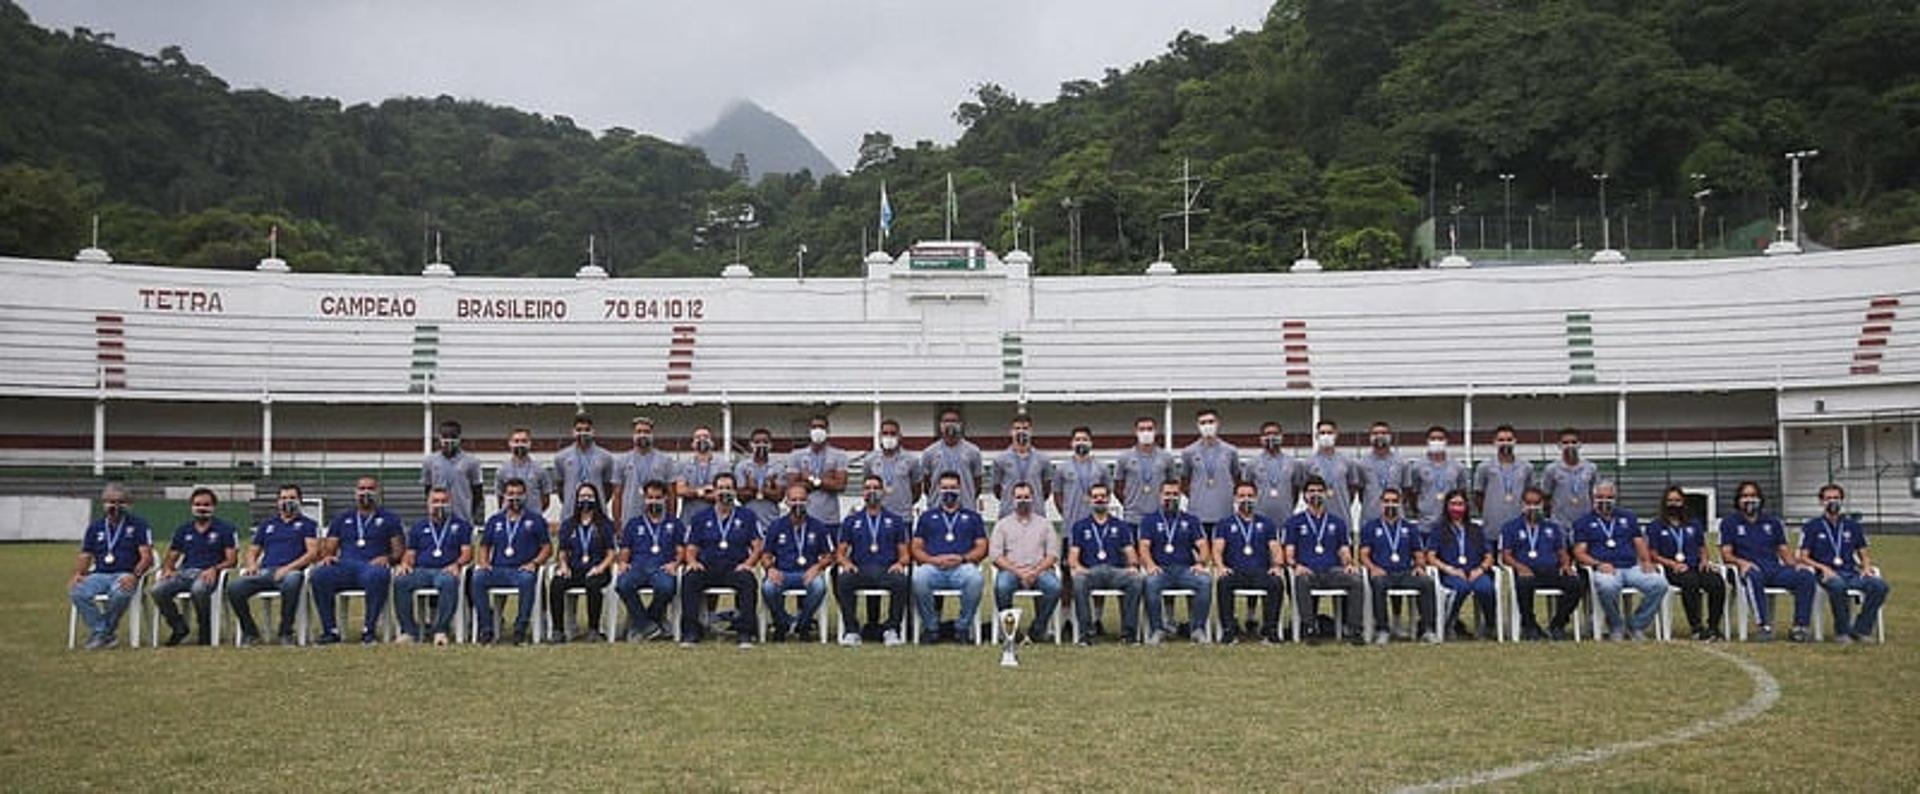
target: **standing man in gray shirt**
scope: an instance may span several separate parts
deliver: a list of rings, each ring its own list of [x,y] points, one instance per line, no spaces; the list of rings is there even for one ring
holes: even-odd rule
[[[677,475],[672,482],[672,488],[681,501],[680,515],[684,520],[701,514],[713,508],[715,494],[713,480],[719,474],[732,472],[730,462],[724,454],[717,451],[712,429],[702,423],[694,428],[691,439],[692,456],[677,466]]]
[[[1071,432],[1072,455],[1064,461],[1054,465],[1052,492],[1062,523],[1062,530],[1069,530],[1081,520],[1091,516],[1089,490],[1095,484],[1105,485],[1111,491],[1112,477],[1106,466],[1092,456],[1093,438],[1090,426],[1077,426]]]
[[[878,448],[863,456],[863,471],[865,476],[879,476],[882,484],[881,508],[907,520],[912,520],[911,507],[919,500],[921,493],[917,477],[919,463],[917,457],[901,448],[901,429],[897,420],[888,418],[881,421]]]
[[[1370,452],[1359,457],[1362,479],[1361,517],[1358,525],[1363,527],[1374,519],[1381,517],[1381,496],[1388,489],[1402,490],[1406,487],[1407,462],[1393,451],[1393,432],[1387,422],[1377,421],[1370,426],[1369,433]]]
[[[964,437],[964,426],[958,409],[948,408],[941,411],[938,422],[940,437],[920,452],[921,475],[920,479],[923,492],[933,494],[941,474],[951,472],[959,477],[962,506],[972,509],[978,506],[980,493],[984,480],[983,460],[980,448]]]
[[[484,515],[484,483],[479,460],[461,449],[461,424],[453,420],[445,420],[438,425],[440,451],[426,457],[422,464],[421,481],[424,491],[429,497],[435,488],[444,488],[451,498],[450,510],[461,519],[472,522],[472,516]]]
[[[505,505],[505,484],[511,480],[519,479],[527,486],[527,509],[532,512],[544,514],[555,491],[552,476],[531,457],[531,430],[526,427],[515,427],[510,432],[508,441],[509,457],[496,471],[494,489],[499,504]]]
[[[1353,460],[1337,454],[1338,431],[1335,421],[1322,419],[1316,426],[1315,439],[1316,451],[1306,462],[1309,476],[1319,476],[1324,482],[1325,512],[1340,519],[1342,524],[1352,527],[1351,506],[1354,492],[1364,489],[1363,473]]]
[[[1503,424],[1496,428],[1494,435],[1495,457],[1480,463],[1474,474],[1473,485],[1484,536],[1490,544],[1498,545],[1502,528],[1521,514],[1521,501],[1527,489],[1533,486],[1534,474],[1531,464],[1518,458],[1515,451],[1517,434],[1512,426]]]
[[[1241,478],[1241,465],[1236,448],[1219,438],[1219,416],[1213,408],[1204,408],[1196,413],[1196,424],[1200,438],[1182,450],[1182,489],[1188,497],[1188,511],[1199,520],[1208,539],[1213,537],[1216,524],[1232,513],[1233,489]]]
[[[783,498],[782,490],[787,479],[786,461],[772,457],[772,432],[765,428],[755,428],[749,434],[749,456],[736,465],[734,472],[738,487],[739,498],[744,500],[744,507],[756,515],[762,524],[769,524],[781,514],[781,508],[776,503]]]
[[[633,434],[633,446],[629,453],[621,459],[616,467],[616,480],[619,486],[613,506],[621,527],[644,512],[644,484],[653,481],[672,483],[676,480],[676,465],[672,458],[656,448],[653,419],[646,417],[635,417],[632,422]],[[670,492],[667,496],[666,516],[679,516],[675,495]]]
[[[1449,438],[1446,429],[1437,425],[1428,428],[1426,435],[1426,456],[1409,463],[1408,484],[1411,492],[1409,501],[1415,508],[1414,516],[1423,524],[1431,524],[1444,518],[1444,498],[1447,493],[1456,489],[1468,492],[1470,484],[1468,473],[1462,463],[1448,455]]]
[[[1177,474],[1174,456],[1156,445],[1157,420],[1149,416],[1140,416],[1135,423],[1136,445],[1123,452],[1116,461],[1116,481],[1115,494],[1119,497],[1127,520],[1138,523],[1143,517],[1160,510],[1160,488],[1165,481],[1176,479]]]
[[[1546,466],[1542,474],[1541,487],[1548,493],[1551,507],[1551,517],[1563,527],[1572,528],[1592,510],[1593,490],[1597,476],[1597,467],[1590,461],[1582,458],[1580,433],[1574,428],[1564,428],[1558,434],[1561,457]]]
[[[1283,525],[1294,512],[1299,488],[1307,474],[1306,467],[1298,460],[1283,451],[1283,427],[1278,421],[1267,421],[1260,426],[1261,452],[1249,464],[1248,479],[1257,487],[1256,512],[1272,521],[1276,527]]]
[[[998,516],[1003,518],[1013,512],[1013,485],[1025,483],[1032,487],[1036,504],[1035,511],[1041,519],[1045,519],[1045,507],[1052,478],[1052,464],[1049,455],[1032,447],[1032,418],[1024,412],[1014,416],[1010,423],[1010,446],[995,459],[993,478],[999,505]]]
[[[607,450],[595,443],[594,421],[590,414],[583,412],[576,414],[573,423],[572,443],[557,453],[553,462],[555,477],[559,482],[563,517],[575,514],[575,497],[581,484],[591,484],[602,494],[614,493],[617,466],[614,456]]]
[[[838,525],[842,517],[838,498],[848,484],[849,458],[845,452],[829,445],[829,423],[826,415],[815,415],[809,420],[808,445],[803,448],[797,448],[790,453],[787,463],[789,483],[804,481],[809,487],[807,512],[809,516],[832,525]]]

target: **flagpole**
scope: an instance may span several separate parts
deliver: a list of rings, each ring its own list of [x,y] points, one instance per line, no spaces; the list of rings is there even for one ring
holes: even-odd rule
[[[956,213],[955,204],[956,200],[951,172],[947,172],[946,177],[946,203],[945,240],[953,240],[952,228],[954,217]]]

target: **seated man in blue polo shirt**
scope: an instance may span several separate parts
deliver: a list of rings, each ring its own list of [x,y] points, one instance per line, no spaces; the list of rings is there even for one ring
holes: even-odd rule
[[[69,588],[69,599],[90,630],[85,649],[101,650],[115,645],[117,626],[132,600],[139,581],[153,565],[150,528],[146,520],[128,511],[128,499],[120,484],[109,484],[102,489],[103,516],[87,526]],[[107,605],[104,612],[95,605],[94,598],[107,595]]]
[[[513,644],[524,645],[530,641],[529,628],[534,610],[540,570],[553,553],[548,521],[539,513],[527,509],[524,498],[525,484],[508,486],[508,501],[502,510],[488,519],[480,534],[471,586],[472,607],[479,625],[476,640],[479,644],[492,644],[495,640],[494,610],[489,590],[510,588],[516,591],[517,608],[512,637]],[[584,503],[576,497],[573,509],[583,512],[601,509],[597,500]],[[519,502],[510,498],[517,494],[523,498]]]
[[[1502,528],[1501,559],[1513,572],[1523,640],[1536,641],[1549,637],[1555,641],[1568,639],[1567,625],[1586,595],[1586,587],[1573,563],[1568,532],[1545,514],[1546,493],[1540,487],[1530,486],[1523,493],[1521,516],[1511,520]],[[1547,632],[1543,633],[1535,617],[1534,602],[1536,592],[1543,589],[1559,590],[1561,594]]]
[[[858,646],[862,639],[857,616],[858,592],[864,590],[883,590],[887,592],[887,619],[881,630],[882,641],[890,648],[904,643],[901,627],[911,587],[907,574],[910,558],[906,519],[884,508],[888,488],[882,475],[876,473],[865,476],[863,483],[863,509],[846,517],[840,527],[837,558],[840,567],[834,581],[842,622],[841,646]]]
[[[1264,594],[1259,635],[1265,643],[1279,642],[1279,618],[1283,590],[1281,583],[1284,570],[1284,552],[1277,527],[1270,518],[1257,512],[1259,489],[1252,481],[1243,481],[1234,487],[1234,512],[1216,524],[1212,548],[1213,558],[1221,562],[1223,573],[1218,581],[1218,596],[1223,644],[1238,644],[1241,628],[1236,619],[1233,593],[1237,590],[1259,590]]]
[[[232,568],[237,559],[237,533],[232,525],[214,514],[218,497],[209,489],[203,487],[194,489],[190,497],[192,518],[175,530],[150,594],[161,617],[170,626],[170,634],[162,643],[169,647],[176,646],[189,635],[189,627],[174,600],[181,593],[190,592],[199,631],[196,644],[210,645],[211,610],[221,571]]]
[[[406,549],[395,571],[394,587],[397,619],[400,630],[399,642],[404,644],[423,639],[414,612],[414,593],[429,588],[437,593],[434,618],[430,627],[434,645],[448,645],[451,626],[461,597],[462,569],[472,558],[472,526],[453,512],[451,492],[444,486],[433,486],[429,491],[428,516],[415,524],[408,534]],[[513,487],[509,485],[507,499],[515,499]],[[524,499],[524,482],[519,487],[519,498]]]
[[[1454,638],[1465,638],[1470,635],[1459,617],[1468,595],[1476,601],[1481,639],[1492,639],[1498,635],[1493,623],[1497,614],[1495,578],[1493,574],[1494,558],[1486,544],[1480,522],[1469,519],[1469,500],[1467,490],[1455,488],[1440,498],[1442,517],[1427,527],[1425,543],[1430,564],[1439,570],[1441,584],[1452,594],[1448,612],[1441,626]]]
[[[833,563],[836,544],[830,526],[808,513],[812,489],[806,480],[796,480],[785,488],[784,514],[771,522],[765,532],[767,553],[763,555],[764,577],[762,591],[772,625],[771,639],[782,642],[790,635],[803,636],[813,623],[826,596],[827,574]],[[804,590],[798,614],[788,613],[783,594],[789,590]]]
[[[667,611],[676,596],[680,566],[680,547],[685,541],[686,527],[678,517],[653,515],[643,511],[629,520],[621,532],[618,551],[620,572],[615,583],[615,592],[627,608],[629,623],[625,636],[629,642],[645,642],[659,639],[671,633]],[[733,510],[737,493],[734,474],[723,472],[713,476],[716,509]],[[666,499],[667,485],[656,479],[645,484],[643,496],[649,502]],[[640,595],[642,589],[651,590],[652,600],[643,607]],[[582,494],[591,489],[583,484]]]
[[[756,514],[750,510],[740,509],[727,500],[716,500],[714,507],[692,518],[680,549],[683,573],[679,598],[681,605],[681,647],[690,647],[702,640],[706,631],[699,618],[708,588],[726,588],[733,592],[737,608],[731,625],[740,648],[751,648],[757,634],[759,584],[753,573],[764,550],[765,537]]]
[[[330,523],[321,559],[312,575],[311,591],[322,627],[317,643],[323,645],[341,642],[336,617],[336,595],[343,590],[364,590],[366,612],[360,641],[364,644],[376,644],[378,625],[389,595],[392,564],[403,552],[404,526],[399,517],[379,505],[379,483],[374,477],[366,476],[357,480],[355,492],[356,507],[341,512]]]
[[[984,585],[980,562],[987,555],[988,539],[981,516],[971,508],[962,506],[961,480],[956,472],[949,471],[938,474],[934,496],[936,508],[922,514],[915,528],[910,549],[915,565],[912,575],[913,594],[923,642],[931,643],[938,638],[939,617],[934,598],[935,590],[957,590],[961,592],[959,621],[955,625],[954,636],[974,625]]]
[[[1720,537],[1723,564],[1732,568],[1758,626],[1757,642],[1771,642],[1774,638],[1771,599],[1764,595],[1764,587],[1788,589],[1794,600],[1793,625],[1789,636],[1793,642],[1807,642],[1811,637],[1807,627],[1811,619],[1816,580],[1811,568],[1800,563],[1789,548],[1783,524],[1778,517],[1762,511],[1763,496],[1758,485],[1750,481],[1740,483],[1736,489],[1736,512],[1722,519]]]
[[[1578,563],[1589,568],[1593,592],[1606,616],[1610,639],[1618,641],[1630,635],[1635,641],[1645,639],[1647,629],[1658,617],[1670,586],[1651,557],[1649,542],[1637,518],[1628,510],[1617,507],[1617,486],[1611,480],[1603,480],[1592,487],[1593,510],[1578,520],[1574,529],[1573,556]],[[1640,592],[1641,598],[1632,616],[1623,618],[1620,595],[1627,586]]]
[[[1162,484],[1160,495],[1160,510],[1143,517],[1138,530],[1137,553],[1143,565],[1144,591],[1149,628],[1146,644],[1160,645],[1170,631],[1164,614],[1164,592],[1170,590],[1190,590],[1194,592],[1189,613],[1190,637],[1197,644],[1207,644],[1211,640],[1207,623],[1214,583],[1210,574],[1211,546],[1198,517],[1181,510],[1181,483],[1169,481]]]
[[[1122,643],[1137,643],[1139,605],[1143,592],[1143,579],[1138,566],[1137,529],[1133,524],[1112,516],[1112,487],[1098,480],[1088,486],[1089,516],[1076,522],[1071,529],[1067,560],[1073,592],[1076,625],[1079,633],[1078,645],[1089,646],[1095,642],[1097,633],[1092,608],[1092,593],[1097,590],[1119,590],[1122,594]]]
[[[1365,585],[1353,558],[1349,528],[1343,519],[1329,510],[1329,485],[1317,475],[1309,475],[1304,482],[1302,492],[1307,509],[1290,517],[1283,527],[1284,551],[1293,571],[1295,608],[1301,617],[1303,634],[1313,635],[1317,606],[1311,591],[1315,589],[1337,589],[1345,592],[1344,625],[1336,630],[1336,635],[1343,632],[1350,644],[1363,645],[1367,642],[1362,635]]]
[[[259,593],[277,590],[280,604],[277,638],[281,645],[293,644],[297,617],[302,606],[302,589],[307,569],[319,556],[318,526],[315,520],[302,514],[302,492],[298,485],[288,483],[280,486],[277,496],[276,512],[255,528],[245,564],[227,586],[227,598],[240,629],[240,645],[249,646],[259,643],[260,633],[251,610],[250,598]]]
[[[1396,487],[1387,486],[1378,495],[1380,515],[1364,524],[1361,533],[1360,561],[1369,575],[1375,631],[1374,642],[1383,645],[1389,643],[1388,591],[1415,589],[1418,617],[1418,636],[1428,643],[1439,643],[1435,622],[1437,598],[1436,579],[1426,573],[1428,551],[1425,534],[1405,516],[1404,494]]]
[[[1803,563],[1814,568],[1820,578],[1820,584],[1827,592],[1834,618],[1835,642],[1843,644],[1866,640],[1875,634],[1875,624],[1891,588],[1882,577],[1866,573],[1872,568],[1865,531],[1855,518],[1844,513],[1845,490],[1837,484],[1828,483],[1821,488],[1818,495],[1822,504],[1822,515],[1807,521],[1803,527],[1799,555]],[[1857,619],[1850,615],[1851,605],[1849,590],[1860,590],[1863,600]]]

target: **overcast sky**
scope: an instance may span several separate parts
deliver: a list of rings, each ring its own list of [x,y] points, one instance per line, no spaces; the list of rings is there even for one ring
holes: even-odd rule
[[[521,1],[495,0],[23,0],[37,25],[63,30],[79,26],[116,33],[116,44],[151,53],[171,43],[236,87],[259,87],[290,95],[332,96],[352,103],[405,95],[453,95],[570,117],[593,130],[620,125],[677,141],[710,123],[729,100],[748,97],[793,122],[843,168],[852,162],[862,132],[884,129],[904,145],[926,137],[947,143],[959,132],[949,115],[976,82],[995,81],[1032,100],[1051,100],[1064,80],[1099,77],[1106,66],[1124,67],[1159,54],[1181,28],[1218,38],[1229,28],[1258,28],[1271,0],[761,0]]]

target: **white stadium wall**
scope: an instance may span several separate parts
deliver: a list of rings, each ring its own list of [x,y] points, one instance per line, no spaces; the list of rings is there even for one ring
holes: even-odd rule
[[[470,446],[493,464],[509,427],[529,425],[544,450],[558,445],[577,406],[595,413],[608,446],[624,450],[628,418],[650,414],[670,443],[701,422],[734,435],[765,425],[784,441],[802,433],[809,413],[829,412],[838,445],[867,449],[876,411],[902,421],[911,444],[930,437],[940,407],[961,406],[983,448],[1003,447],[1006,419],[1023,408],[1037,415],[1042,443],[1063,447],[1068,427],[1092,425],[1107,456],[1125,444],[1135,415],[1171,416],[1182,442],[1201,404],[1221,409],[1229,435],[1250,442],[1260,420],[1282,420],[1296,450],[1315,415],[1338,420],[1351,445],[1375,418],[1393,422],[1407,451],[1430,423],[1459,432],[1470,416],[1479,459],[1495,424],[1516,424],[1535,459],[1551,455],[1552,430],[1569,425],[1586,432],[1589,456],[1605,461],[1736,459],[1780,466],[1788,501],[1808,501],[1847,432],[1877,434],[1876,466],[1831,471],[1879,483],[1882,522],[1920,525],[1910,486],[1915,418],[1920,417],[1920,332],[1909,319],[1920,300],[1920,245],[1773,258],[1353,273],[1031,277],[1024,253],[968,271],[913,270],[908,258],[869,261],[865,278],[561,279],[441,278],[218,271],[0,258],[9,291],[0,300],[0,440],[6,468],[50,467],[89,475],[129,467],[391,469],[415,466],[436,417],[462,420]],[[1623,403],[1627,446],[1617,447]]]

